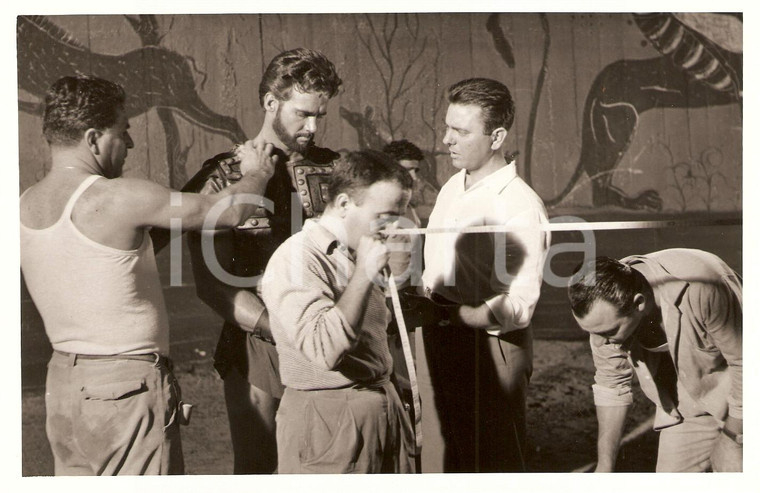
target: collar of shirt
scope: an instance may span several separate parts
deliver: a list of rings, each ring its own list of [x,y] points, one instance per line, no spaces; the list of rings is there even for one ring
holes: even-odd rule
[[[312,238],[320,249],[329,256],[336,248],[353,260],[354,258],[345,241],[345,227],[340,219],[328,215],[324,215],[318,219],[310,219],[305,222],[304,229],[308,228]]]
[[[469,193],[474,190],[485,189],[490,190],[494,193],[500,193],[517,175],[516,166],[514,160],[498,170],[483,178],[465,190],[465,181],[467,173],[464,169],[459,172],[457,176],[457,189],[459,193]]]
[[[679,305],[683,294],[690,282],[681,279],[671,273],[661,264],[655,260],[642,256],[631,256],[623,259],[621,262],[640,272],[645,278],[650,285],[658,302],[658,309],[663,309],[669,305],[676,307]]]

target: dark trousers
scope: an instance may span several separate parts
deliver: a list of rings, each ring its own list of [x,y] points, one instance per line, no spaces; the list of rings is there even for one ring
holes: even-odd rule
[[[532,328],[520,330],[497,337],[489,335],[484,331],[454,326],[443,327],[432,326],[423,328],[417,339],[417,358],[418,380],[422,402],[422,427],[423,431],[422,472],[508,472],[525,471],[526,429],[526,392],[532,369]]]

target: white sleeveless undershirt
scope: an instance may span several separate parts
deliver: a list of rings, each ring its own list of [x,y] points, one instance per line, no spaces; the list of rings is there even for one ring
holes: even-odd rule
[[[150,236],[146,231],[140,246],[133,250],[122,250],[106,246],[92,240],[79,231],[71,220],[71,213],[78,198],[99,176],[95,175],[84,180],[69,199],[61,216],[55,224],[43,229],[33,229],[20,224],[20,245],[21,267],[30,294],[43,319],[46,332],[54,349],[64,352],[95,355],[159,353],[169,355],[169,329],[168,318]]]

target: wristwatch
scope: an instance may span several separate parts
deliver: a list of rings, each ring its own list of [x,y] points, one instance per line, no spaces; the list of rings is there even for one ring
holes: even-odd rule
[[[722,433],[739,445],[743,445],[743,433],[735,433],[723,427],[722,432]]]

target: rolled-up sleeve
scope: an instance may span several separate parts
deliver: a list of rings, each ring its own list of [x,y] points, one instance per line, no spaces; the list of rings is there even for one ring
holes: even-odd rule
[[[595,369],[595,382],[592,386],[595,406],[624,406],[631,405],[633,401],[632,386],[633,369],[629,361],[627,352],[618,344],[609,343],[602,337],[590,334],[590,343]]]
[[[699,297],[691,304],[700,308],[705,330],[709,338],[718,349],[726,362],[731,384],[728,400],[728,415],[738,419],[742,419],[743,408],[742,387],[743,366],[742,349],[742,325],[743,315],[742,302],[740,296],[741,287],[735,278],[727,278],[719,283],[695,283],[691,285],[689,291],[690,295]]]
[[[540,230],[542,224],[548,222],[540,209],[530,208],[511,218],[505,225],[514,231],[510,233],[494,235],[495,257],[491,280],[491,289],[499,294],[484,300],[501,327],[500,333],[526,328],[530,322],[540,295],[544,264],[549,246],[550,236],[548,232]]]

